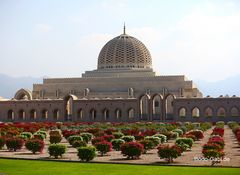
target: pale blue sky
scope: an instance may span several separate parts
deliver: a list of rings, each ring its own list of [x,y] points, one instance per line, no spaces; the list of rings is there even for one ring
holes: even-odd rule
[[[76,77],[81,75],[84,71],[96,69],[98,54],[105,43],[112,38],[122,33],[123,23],[126,22],[127,29],[127,33],[141,40],[148,48],[152,56],[154,69],[161,74],[184,74],[191,79],[201,79],[211,81],[215,81],[240,74],[240,1],[228,0],[132,0],[57,0],[0,0],[0,57],[1,67],[0,72],[12,76],[31,76],[38,77],[42,76],[57,77]]]

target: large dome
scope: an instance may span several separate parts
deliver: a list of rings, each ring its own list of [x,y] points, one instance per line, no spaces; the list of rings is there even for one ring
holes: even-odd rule
[[[146,47],[142,42],[135,38],[126,34],[125,33],[125,29],[123,34],[114,38],[105,44],[100,53],[98,59],[98,70],[101,69],[146,69],[152,68],[152,62],[150,53]]]

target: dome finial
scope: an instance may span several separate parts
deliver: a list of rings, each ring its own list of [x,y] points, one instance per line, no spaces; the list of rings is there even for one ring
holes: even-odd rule
[[[127,34],[126,33],[125,21],[124,23],[123,34]]]

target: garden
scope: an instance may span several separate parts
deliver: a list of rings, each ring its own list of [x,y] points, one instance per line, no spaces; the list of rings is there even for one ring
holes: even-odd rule
[[[147,165],[174,165],[197,166],[219,166],[240,167],[240,125],[236,122],[230,122],[226,123],[222,122],[212,123],[207,122],[199,123],[182,122],[168,123],[154,123],[150,122],[146,123],[84,123],[68,122],[64,123],[60,122],[46,122],[42,123],[0,123],[0,157],[5,158],[52,160],[78,162],[107,163],[140,164]]]

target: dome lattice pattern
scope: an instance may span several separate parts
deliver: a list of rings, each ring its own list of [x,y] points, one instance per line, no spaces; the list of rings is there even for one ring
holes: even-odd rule
[[[150,53],[146,47],[142,42],[135,38],[126,34],[123,34],[119,36],[114,38],[107,43],[105,45],[102,49],[99,55],[98,60],[98,69],[129,69],[135,68],[134,69],[152,68],[152,62]]]

